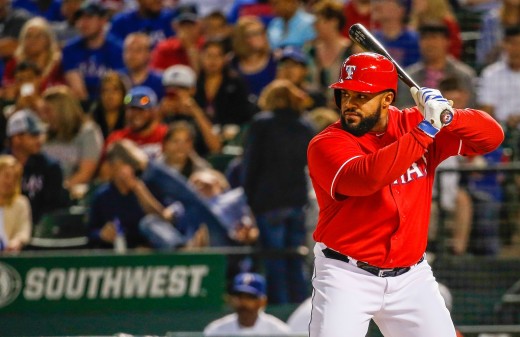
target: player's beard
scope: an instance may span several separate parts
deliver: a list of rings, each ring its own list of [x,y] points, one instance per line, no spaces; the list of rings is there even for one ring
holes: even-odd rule
[[[361,137],[362,136],[373,129],[375,125],[379,122],[381,115],[381,106],[379,106],[375,112],[365,117],[359,116],[360,121],[357,125],[346,122],[348,117],[342,116],[341,121],[342,129],[352,134],[357,137]]]

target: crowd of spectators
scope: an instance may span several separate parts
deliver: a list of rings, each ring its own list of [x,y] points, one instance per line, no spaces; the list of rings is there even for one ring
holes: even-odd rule
[[[507,141],[497,152],[478,158],[456,158],[451,167],[485,167],[502,161],[520,161],[520,5],[519,1],[395,0],[228,0],[224,1],[142,0],[0,0],[0,146],[5,155],[0,156],[0,250],[17,251],[30,248],[30,232],[48,215],[74,205],[84,206],[88,215],[88,236],[92,248],[112,248],[121,234],[130,249],[175,249],[206,246],[254,246],[263,249],[294,249],[306,244],[316,218],[312,191],[306,173],[306,147],[312,136],[338,118],[330,83],[334,82],[343,59],[360,50],[348,37],[348,27],[357,21],[365,24],[420,85],[441,89],[458,106],[478,107],[490,113],[504,126]],[[501,245],[520,242],[520,213],[512,207],[504,210],[499,206],[519,200],[518,180],[493,173],[452,174],[457,188],[441,189],[442,199],[452,201],[437,204],[454,219],[452,253],[499,254]],[[267,259],[264,267],[235,260],[235,272],[265,268],[269,298],[274,303],[302,302],[308,295],[304,274],[309,272],[302,258]],[[468,56],[457,10],[479,12],[478,39],[475,53]],[[395,104],[402,108],[413,104],[407,88],[400,86]],[[500,237],[503,222],[510,227],[508,239]]]

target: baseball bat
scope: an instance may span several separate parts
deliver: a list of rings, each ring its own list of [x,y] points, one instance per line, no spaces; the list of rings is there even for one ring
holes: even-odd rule
[[[349,35],[352,40],[363,48],[364,50],[374,52],[384,56],[392,62],[396,68],[398,76],[408,87],[415,87],[420,90],[419,85],[411,78],[391,56],[382,44],[360,23],[356,23],[351,26],[349,30]],[[448,110],[444,110],[441,114],[441,121],[445,124],[444,122],[449,123],[452,117],[452,113]]]
[[[364,50],[374,52],[384,56],[392,62],[396,68],[398,76],[408,87],[415,87],[418,89],[420,89],[419,85],[411,78],[391,56],[381,43],[360,23],[356,23],[350,27],[349,31],[349,35],[352,40],[361,46]]]

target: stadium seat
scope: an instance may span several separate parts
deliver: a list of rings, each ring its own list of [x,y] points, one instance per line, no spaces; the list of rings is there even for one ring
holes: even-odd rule
[[[72,207],[60,210],[44,215],[39,223],[34,226],[33,231],[33,236],[27,249],[62,249],[83,248],[87,247],[88,241],[86,215],[87,217],[87,208],[79,206],[72,206]]]

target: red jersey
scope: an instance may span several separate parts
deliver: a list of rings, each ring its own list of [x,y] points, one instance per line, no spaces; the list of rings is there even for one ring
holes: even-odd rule
[[[162,145],[163,139],[167,132],[168,128],[165,124],[157,124],[153,131],[152,131],[146,135],[142,135],[138,133],[133,132],[130,128],[126,127],[123,129],[114,131],[109,134],[105,142],[105,150],[109,144],[122,139],[129,139],[133,141],[151,158],[156,158],[162,151]]]
[[[343,254],[381,268],[406,267],[415,264],[423,254],[426,248],[432,189],[435,169],[441,161],[450,156],[480,154],[490,152],[500,145],[504,136],[501,127],[485,112],[469,109],[457,109],[452,122],[441,130],[434,140],[416,127],[424,119],[417,108],[401,110],[391,106],[388,113],[388,126],[386,132],[381,135],[370,133],[357,137],[343,130],[339,121],[330,126],[313,138],[308,149],[308,164],[312,182],[320,209],[317,227],[314,233],[314,239]]]

